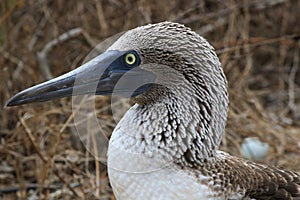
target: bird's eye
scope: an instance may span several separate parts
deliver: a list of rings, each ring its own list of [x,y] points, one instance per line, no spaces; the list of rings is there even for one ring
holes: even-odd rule
[[[132,65],[136,63],[137,59],[135,54],[132,53],[128,53],[125,57],[125,61],[128,65]]]

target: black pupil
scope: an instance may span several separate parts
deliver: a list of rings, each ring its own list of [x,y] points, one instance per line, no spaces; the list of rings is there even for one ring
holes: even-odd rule
[[[128,56],[128,60],[130,63],[133,62],[133,57],[132,56]]]

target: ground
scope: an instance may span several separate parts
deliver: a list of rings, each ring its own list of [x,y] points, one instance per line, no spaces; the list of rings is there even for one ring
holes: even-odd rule
[[[74,128],[71,102],[69,98],[11,108],[3,108],[7,100],[14,94],[28,87],[64,73],[81,65],[87,54],[101,41],[110,36],[140,25],[168,20],[185,24],[204,37],[215,47],[227,77],[230,97],[230,107],[227,126],[220,149],[240,157],[240,145],[246,137],[256,137],[270,145],[269,153],[262,162],[300,172],[300,70],[299,66],[300,50],[300,11],[300,3],[295,0],[247,0],[241,1],[227,0],[223,1],[213,0],[198,1],[190,0],[161,1],[157,0],[142,1],[120,0],[55,1],[47,0],[8,0],[0,2],[0,53],[0,105],[1,109],[0,118],[0,199],[26,199],[38,197],[42,199],[114,199],[107,177],[105,156],[99,155],[101,161],[97,163],[92,153],[84,148]],[[102,120],[102,133],[108,137],[115,125],[110,106],[111,100],[107,97],[100,97],[96,99],[98,119]],[[124,110],[125,101],[120,100],[114,103],[114,108],[120,108],[117,119]]]

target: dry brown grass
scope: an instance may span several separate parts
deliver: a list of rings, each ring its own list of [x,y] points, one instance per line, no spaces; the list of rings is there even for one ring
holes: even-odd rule
[[[300,2],[295,0],[279,0],[241,1],[227,0],[223,1],[213,0],[200,1],[188,0],[163,1],[159,0],[143,0],[139,1],[123,0],[56,1],[46,0],[42,1],[30,0],[9,0],[0,2],[1,22],[0,33],[0,70],[0,106],[3,107],[8,98],[19,91],[35,84],[79,66],[84,58],[97,43],[109,36],[144,24],[168,20],[183,23],[208,39],[217,50],[229,82],[230,108],[227,129],[221,148],[235,155],[240,155],[239,146],[245,137],[255,136],[270,144],[271,150],[264,162],[300,172],[300,70],[299,66],[300,48]],[[106,167],[96,161],[81,145],[77,137],[73,135],[72,125],[68,120],[72,113],[70,99],[63,99],[41,104],[33,104],[1,110],[0,133],[1,138],[0,149],[0,198],[9,199],[36,197],[40,199],[112,199],[113,195],[108,183]],[[67,40],[60,41],[49,50],[47,59],[49,66],[49,71],[39,67],[37,55],[49,42],[74,28],[80,28],[78,32]],[[104,108],[97,114],[108,123],[104,133],[109,135],[114,125],[109,108],[110,99],[105,97],[97,100],[100,108]]]

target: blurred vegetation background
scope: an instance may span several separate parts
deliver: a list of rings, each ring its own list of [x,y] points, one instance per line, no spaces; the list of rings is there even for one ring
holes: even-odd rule
[[[270,150],[263,163],[282,167],[300,172],[300,70],[299,66],[300,50],[300,2],[296,0],[176,0],[169,1],[154,0],[72,0],[0,0],[0,110],[0,199],[114,199],[108,180],[106,166],[98,161],[83,147],[75,133],[72,122],[71,100],[67,98],[44,103],[31,104],[12,108],[3,108],[7,100],[16,93],[28,87],[64,73],[81,65],[85,57],[99,42],[112,35],[141,25],[168,20],[184,24],[206,38],[215,47],[228,79],[230,99],[230,109],[226,131],[220,148],[234,155],[240,156],[240,145],[246,137],[256,137],[270,145]],[[111,116],[109,97],[98,97],[99,117],[106,122],[104,133],[109,136],[115,124]]]

